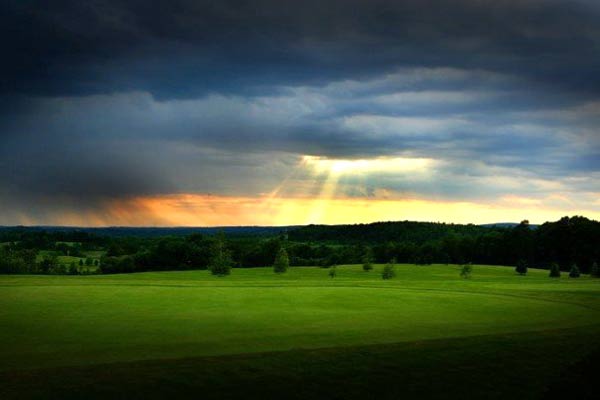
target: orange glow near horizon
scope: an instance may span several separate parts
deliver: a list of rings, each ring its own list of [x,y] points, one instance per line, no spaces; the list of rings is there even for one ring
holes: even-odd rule
[[[557,220],[563,216],[581,215],[600,220],[600,212],[594,203],[591,209],[580,209],[568,200],[568,194],[555,193],[547,198],[531,198],[513,195],[507,195],[496,200],[468,201],[427,199],[414,195],[404,195],[381,188],[374,191],[374,196],[347,196],[341,186],[344,178],[352,177],[357,193],[367,193],[365,184],[371,174],[397,174],[401,176],[405,173],[427,179],[434,168],[441,166],[437,160],[420,158],[386,157],[367,159],[337,159],[313,156],[303,156],[280,184],[267,194],[255,196],[233,196],[186,193],[136,197],[124,199],[108,200],[84,210],[62,209],[45,216],[44,220],[31,220],[28,215],[17,215],[17,223],[25,225],[122,226],[275,226],[317,224],[345,224],[403,220],[478,224],[504,222],[518,222],[527,218],[532,224]]]
[[[160,196],[135,198],[107,203],[105,209],[79,213],[59,213],[45,224],[81,226],[239,226],[244,225],[267,226],[302,225],[311,223],[330,224],[367,223],[380,221],[406,220],[440,222],[467,223],[519,222],[525,218],[534,223],[556,220],[566,215],[581,215],[600,220],[600,212],[587,210],[545,208],[534,202],[528,204],[527,198],[516,205],[513,197],[494,203],[456,202],[419,199],[325,198],[319,199],[303,198],[235,197],[192,194],[176,194]]]

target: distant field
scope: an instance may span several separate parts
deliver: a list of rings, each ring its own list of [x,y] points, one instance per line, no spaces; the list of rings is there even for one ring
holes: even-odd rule
[[[89,251],[83,251],[86,257],[94,258],[100,258],[107,252],[103,250],[91,250]]]
[[[61,255],[57,256],[57,260],[58,264],[63,265],[68,267],[71,263],[75,263],[78,267],[80,261],[85,262],[86,258],[90,258],[94,260],[99,259],[105,254],[105,251],[85,251],[81,252],[86,256],[84,257],[78,257]],[[54,251],[42,250],[37,253],[36,261],[38,262],[42,261],[44,257],[57,253]],[[92,265],[90,266],[83,267],[87,269],[91,272],[95,272],[99,267]],[[70,242],[63,242],[66,243],[72,243]]]
[[[450,340],[453,346],[460,346],[458,339],[486,336],[519,337],[546,336],[558,340],[551,332],[566,330],[572,336],[584,335],[588,352],[596,349],[600,320],[600,280],[589,277],[550,279],[546,270],[531,270],[527,276],[516,275],[511,267],[474,266],[472,279],[459,278],[459,267],[442,265],[422,266],[398,265],[396,278],[388,281],[381,280],[381,265],[366,273],[358,266],[339,266],[337,277],[331,279],[326,268],[296,267],[281,275],[275,275],[270,268],[234,269],[229,277],[213,277],[206,271],[144,273],[121,275],[69,276],[0,276],[0,355],[0,370],[6,374],[16,370],[78,366],[77,373],[96,364],[196,357],[219,357],[263,352],[380,345],[396,343],[427,343],[432,340]]]
[[[63,244],[70,246],[81,245],[81,243],[79,242],[60,241],[59,241],[58,241],[54,243],[56,243],[56,245]]]

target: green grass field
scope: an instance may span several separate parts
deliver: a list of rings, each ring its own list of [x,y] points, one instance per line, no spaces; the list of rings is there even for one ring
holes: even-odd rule
[[[76,394],[86,386],[85,395],[109,395],[117,388],[139,394],[140,387],[151,388],[151,394],[161,397],[176,389],[201,390],[208,397],[219,397],[227,390],[231,372],[247,385],[270,376],[284,388],[302,385],[310,376],[316,385],[301,397],[319,397],[323,392],[314,371],[343,375],[360,373],[360,364],[378,376],[353,378],[356,393],[371,393],[370,382],[389,376],[399,382],[397,374],[415,363],[422,369],[408,387],[397,388],[396,394],[447,390],[448,378],[432,388],[424,383],[442,370],[453,377],[475,359],[482,369],[493,369],[497,361],[508,369],[513,362],[523,362],[532,379],[544,389],[559,370],[594,356],[600,345],[600,280],[588,277],[551,279],[545,270],[530,270],[528,276],[518,276],[511,267],[474,266],[472,279],[460,279],[458,266],[428,266],[398,265],[396,279],[381,280],[382,265],[367,273],[358,266],[339,266],[336,278],[329,278],[327,268],[297,267],[277,276],[270,268],[234,269],[229,277],[213,277],[206,271],[173,272],[80,276],[0,276],[0,378],[4,378],[0,393],[6,396],[43,394],[52,389],[57,395]],[[503,368],[499,377],[506,380],[516,371]],[[69,379],[76,375],[79,386]],[[535,397],[536,391],[522,393]],[[235,390],[251,390],[238,385]],[[106,374],[107,369],[122,373]]]

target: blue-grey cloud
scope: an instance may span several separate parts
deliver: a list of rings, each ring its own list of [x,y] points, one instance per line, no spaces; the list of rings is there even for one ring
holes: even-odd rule
[[[379,189],[435,198],[488,199],[510,194],[544,196],[557,190],[568,193],[599,193],[600,160],[600,8],[596,1],[452,1],[322,0],[299,2],[263,1],[175,1],[158,3],[102,1],[86,2],[56,1],[49,5],[34,1],[4,1],[0,6],[0,37],[4,61],[0,67],[0,200],[8,211],[19,204],[38,209],[55,202],[90,207],[106,199],[183,192],[259,195],[268,192],[290,174],[303,155],[348,159],[403,156],[437,160],[428,176],[375,172],[360,189],[356,180],[345,176],[340,184],[348,195],[374,196]],[[309,176],[298,174],[293,179],[298,190],[310,195],[319,190],[305,184]]]
[[[192,97],[209,92],[261,93],[278,85],[318,84],[340,78],[361,79],[390,71],[399,66],[453,67],[497,71],[522,76],[533,81],[584,94],[600,92],[598,48],[600,37],[598,26],[600,9],[593,1],[551,1],[529,0],[491,2],[470,0],[404,1],[378,0],[322,0],[295,2],[266,0],[244,1],[193,1],[181,0],[148,4],[144,1],[99,1],[90,2],[60,1],[49,3],[34,1],[3,1],[0,36],[5,60],[2,64],[3,92],[51,95],[105,93],[127,90],[145,90],[159,98]]]

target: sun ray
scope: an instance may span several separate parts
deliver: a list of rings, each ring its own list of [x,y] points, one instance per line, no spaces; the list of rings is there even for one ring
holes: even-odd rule
[[[339,171],[332,170],[328,174],[322,186],[319,194],[313,202],[310,212],[308,214],[306,223],[310,224],[319,223],[323,220],[324,215],[326,215],[330,202],[335,196],[339,180],[341,175]]]

